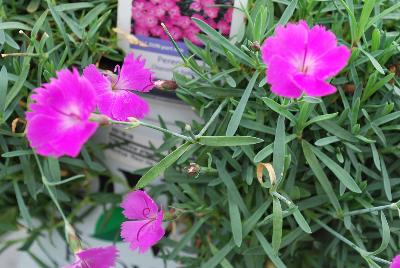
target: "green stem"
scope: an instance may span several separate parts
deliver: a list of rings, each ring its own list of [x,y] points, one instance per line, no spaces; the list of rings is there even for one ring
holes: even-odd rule
[[[72,181],[77,179],[85,177],[85,176],[81,174],[77,174],[79,175],[76,175],[64,180],[56,182],[48,182],[46,183],[50,186],[55,186],[64,184]]]
[[[212,123],[220,113],[221,111],[227,103],[228,101],[228,99],[225,99],[214,112],[213,114],[208,121],[201,131],[199,133],[197,136],[198,137],[202,136],[207,130]]]
[[[68,223],[69,225],[69,222],[62,209],[57,199],[54,194],[53,190],[51,189],[48,181],[44,174],[41,164],[38,157],[36,153],[34,153],[34,156],[38,165],[39,171],[41,175],[43,184],[44,184],[52,200],[59,211],[60,214],[63,219],[64,223],[66,224]]]
[[[113,120],[110,119],[109,121],[110,123],[126,125],[133,127],[139,126],[139,125],[153,129],[181,138],[186,141],[188,141],[194,143],[195,141],[191,138],[187,136],[168,130],[158,126],[143,122],[138,120],[134,122],[129,122]]]
[[[352,216],[367,213],[369,213],[386,209],[396,209],[400,201],[398,201],[398,202],[386,205],[363,209],[351,211],[343,214],[345,215],[343,216]]]

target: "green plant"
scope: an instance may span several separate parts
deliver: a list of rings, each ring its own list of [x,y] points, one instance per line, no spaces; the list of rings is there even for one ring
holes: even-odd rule
[[[25,236],[12,240],[1,238],[0,253],[13,244],[21,244],[21,249],[31,254],[31,247],[43,233],[53,234],[55,230],[63,235],[64,229],[63,214],[72,223],[81,221],[94,207],[111,203],[119,204],[120,196],[107,191],[112,181],[106,181],[106,185],[93,191],[93,182],[103,175],[110,177],[109,173],[101,161],[103,148],[91,141],[82,152],[79,158],[73,159],[65,157],[58,159],[37,157],[30,148],[24,134],[25,124],[24,115],[27,105],[28,97],[32,89],[46,82],[54,75],[56,70],[73,67],[80,68],[105,57],[117,61],[122,59],[120,51],[116,51],[116,38],[111,30],[116,22],[115,11],[118,1],[94,1],[82,2],[60,1],[0,1],[0,155],[0,209],[3,213],[0,217],[0,237],[14,230],[26,230]],[[42,261],[33,256],[42,268],[49,260]],[[53,264],[57,267],[58,258]]]
[[[254,136],[265,140],[260,144],[228,147],[205,147],[194,144],[187,146],[183,152],[180,146],[166,158],[174,155],[175,164],[164,160],[151,169],[165,169],[166,186],[154,186],[153,191],[174,196],[174,218],[189,225],[187,232],[178,243],[165,239],[164,244],[174,243],[174,249],[165,253],[164,258],[182,261],[185,267],[264,267],[272,264],[277,267],[387,267],[391,259],[399,250],[400,196],[399,161],[400,86],[398,72],[400,56],[398,19],[400,3],[396,1],[280,1],[256,0],[243,7],[248,23],[237,44],[233,44],[202,21],[194,19],[203,32],[200,38],[206,45],[203,49],[186,42],[194,56],[183,57],[184,65],[194,70],[195,78],[191,80],[175,73],[178,85],[177,96],[196,109],[206,124],[191,129],[207,136]],[[323,24],[334,31],[340,41],[352,49],[352,55],[347,67],[331,81],[338,89],[338,93],[321,99],[305,97],[296,100],[281,98],[271,94],[265,80],[265,67],[261,62],[259,48],[264,39],[274,33],[276,25],[305,18],[310,25]],[[168,151],[181,143],[175,137],[167,136],[161,150]],[[203,61],[205,66],[196,64],[195,56]],[[154,177],[146,174],[145,178],[149,181]],[[182,251],[193,255],[181,255]]]

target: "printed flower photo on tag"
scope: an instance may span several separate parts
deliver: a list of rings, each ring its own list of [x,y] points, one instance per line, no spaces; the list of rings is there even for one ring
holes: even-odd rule
[[[165,24],[175,41],[182,41],[186,38],[196,45],[203,45],[197,35],[200,31],[199,27],[191,19],[192,17],[202,20],[225,36],[229,36],[233,9],[233,0],[199,0],[189,1],[169,0],[165,1],[157,0],[134,0],[132,4],[132,27],[131,32],[140,39],[146,41],[147,37],[154,38],[159,38],[165,40],[169,40],[168,36],[161,26],[161,22]]]
[[[147,61],[146,66],[154,71],[155,78],[171,80],[173,71],[189,77],[193,76],[192,71],[187,68],[181,66],[183,61],[170,39],[166,31],[167,30],[176,43],[177,46],[182,54],[190,56],[192,52],[188,51],[190,46],[202,46],[204,45],[199,34],[203,33],[196,23],[194,19],[202,21],[226,38],[235,38],[245,24],[243,13],[240,11],[240,7],[246,5],[246,0],[132,0],[120,0],[118,7],[118,26],[116,30],[119,38],[119,46],[127,53],[132,52],[136,55],[141,56]],[[195,58],[198,64],[202,65],[200,59]],[[165,29],[161,26],[165,24]]]

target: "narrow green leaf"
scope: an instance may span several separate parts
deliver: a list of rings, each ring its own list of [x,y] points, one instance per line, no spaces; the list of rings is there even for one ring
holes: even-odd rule
[[[255,232],[256,236],[262,247],[265,252],[270,259],[276,266],[278,268],[285,268],[286,266],[279,257],[275,254],[273,249],[271,246],[260,231],[258,230],[253,231]]]
[[[46,9],[37,20],[33,27],[31,34],[31,38],[32,37],[36,39],[39,31],[41,29],[44,22],[48,14],[48,10]]]
[[[0,72],[0,122],[2,121],[3,115],[5,111],[5,104],[7,92],[8,84],[8,75],[6,67],[3,65]]]
[[[28,209],[24,201],[19,187],[17,182],[14,179],[13,181],[14,191],[15,191],[17,202],[21,215],[23,218],[29,229],[31,229],[33,228],[32,219]]]
[[[267,106],[272,110],[279,114],[284,116],[293,122],[296,122],[296,118],[286,109],[288,108],[283,107],[279,104],[273,100],[266,97],[263,97],[262,99]]]
[[[315,116],[310,119],[305,125],[306,126],[308,126],[312,124],[326,120],[329,120],[334,118],[337,117],[338,113],[333,113],[331,114],[327,114]]]
[[[357,140],[354,136],[353,134],[339,126],[334,122],[330,121],[321,121],[317,122],[317,124],[328,132],[332,134],[332,135],[344,140],[355,143]]]
[[[66,48],[69,49],[69,39],[63,23],[58,12],[62,12],[61,10],[57,10],[50,1],[51,0],[47,0],[48,7],[52,16],[54,20],[54,21],[59,29],[59,31],[61,35],[63,38]]]
[[[313,152],[335,175],[346,187],[352,191],[357,193],[361,193],[361,190],[355,181],[345,169],[340,166],[336,163],[319,149],[311,145],[309,145],[309,146]]]
[[[239,58],[243,60],[243,62],[251,66],[252,66],[253,62],[253,59],[251,58],[245,53],[237,47],[224,37],[218,32],[206,23],[201,20],[196,18],[192,18],[192,20],[196,23],[198,27],[212,39],[227,49],[232,53]]]
[[[364,89],[361,101],[363,102],[370,98],[370,97],[387,83],[391,80],[392,80],[395,74],[394,73],[390,73],[383,78],[378,80],[379,81],[372,86],[368,87],[367,87]]]
[[[296,207],[293,213],[293,215],[297,223],[302,230],[307,233],[312,233],[312,231],[309,225],[301,213],[300,210]]]
[[[249,98],[253,89],[258,76],[258,72],[255,72],[249,82],[231,118],[228,125],[226,133],[226,136],[233,136],[236,132],[239,126],[241,120]]]
[[[238,189],[232,179],[232,178],[225,168],[225,164],[220,161],[220,160],[216,159],[216,164],[218,172],[219,177],[223,182],[227,188],[228,192],[232,195],[232,197],[237,205],[243,213],[245,217],[247,217],[249,213],[249,212],[241,195]]]
[[[380,159],[379,154],[377,150],[376,145],[373,143],[370,144],[373,158],[374,163],[376,167],[380,172],[381,170]]]
[[[365,54],[372,64],[377,71],[382,74],[385,74],[385,72],[383,68],[379,63],[371,54],[364,50],[360,47],[359,46],[359,50],[364,54]]]
[[[223,267],[221,268],[234,268],[232,264],[230,264],[230,262],[225,258],[223,258],[221,262],[220,261],[220,265]],[[216,255],[220,252],[216,246],[215,248],[215,245],[210,241],[208,241],[208,244],[210,248],[212,254]]]
[[[273,224],[272,243],[272,247],[274,250],[275,254],[278,254],[282,238],[283,220],[282,208],[280,202],[281,201],[277,198],[273,197],[273,216],[272,214],[273,220]]]
[[[303,151],[305,158],[314,174],[318,180],[321,186],[324,190],[336,211],[342,211],[342,210],[336,195],[329,180],[323,170],[319,162],[313,152],[311,148],[311,146],[307,141],[303,140],[302,143]]]
[[[327,136],[329,137],[322,138],[316,141],[315,144],[317,146],[321,146],[319,147],[327,145],[340,141],[340,139],[338,137],[334,136]]]
[[[284,12],[280,18],[277,24],[280,25],[285,25],[290,19],[292,17],[295,10],[297,6],[298,0],[292,0],[288,6],[286,8]]]
[[[31,27],[27,26],[27,25],[20,22],[10,21],[6,22],[0,22],[0,30],[13,29],[23,30],[30,31],[31,29]]]
[[[381,210],[381,221],[382,231],[381,235],[382,237],[382,241],[380,246],[378,249],[371,253],[373,255],[377,255],[384,251],[388,246],[390,242],[390,228],[384,213]]]
[[[263,140],[259,138],[248,136],[203,136],[198,138],[198,142],[203,145],[210,146],[220,147],[223,146],[238,146],[256,144],[262,142],[263,142]]]
[[[278,118],[273,149],[273,166],[277,177],[278,185],[282,178],[284,170],[285,154],[285,149],[286,145],[285,138],[285,123],[284,118],[281,114]]]
[[[35,12],[38,8],[40,4],[41,0],[31,0],[28,5],[27,7],[27,11],[30,13],[31,13]]]
[[[203,216],[191,227],[189,231],[185,233],[184,237],[180,239],[179,243],[175,246],[173,250],[168,256],[170,259],[174,259],[183,248],[187,245],[189,241],[191,241],[193,237],[197,234],[198,231],[204,223],[208,218],[208,216]]]
[[[71,3],[61,4],[54,7],[55,10],[59,12],[67,11],[71,11],[81,9],[90,8],[94,6],[94,4],[89,2],[79,2],[77,3]]]
[[[172,165],[190,146],[192,144],[188,142],[186,142],[179,147],[161,160],[161,161],[156,164],[142,176],[138,182],[135,187],[136,189],[143,188],[146,186],[158,177],[161,173],[165,171],[165,169]]]
[[[388,201],[392,201],[392,197],[391,186],[390,180],[383,157],[381,157],[381,164],[382,176],[384,188],[384,191],[388,200]]]
[[[364,1],[362,10],[359,22],[357,32],[358,30],[357,36],[357,40],[359,40],[362,36],[364,34],[365,28],[369,19],[370,19],[370,16],[375,4],[375,0],[367,0],[365,1]]]
[[[26,150],[19,150],[7,152],[2,154],[1,156],[7,158],[11,157],[15,157],[20,156],[33,154],[33,151],[30,149]]]
[[[364,31],[368,30],[369,28],[370,27],[376,23],[381,20],[386,16],[394,11],[398,10],[400,7],[400,2],[397,2],[397,3],[391,6],[385,10],[380,12],[375,16],[370,19],[369,20],[366,26]]]
[[[273,153],[273,142],[265,147],[260,151],[256,154],[253,160],[255,162],[260,162],[264,160],[266,158]],[[297,136],[294,134],[290,134],[292,135],[286,136],[285,141],[286,144],[290,142],[296,138]]]
[[[240,247],[242,243],[242,226],[240,214],[239,209],[232,194],[231,195],[229,191],[228,194],[229,212],[231,225],[231,229],[233,236],[233,238],[237,247]]]

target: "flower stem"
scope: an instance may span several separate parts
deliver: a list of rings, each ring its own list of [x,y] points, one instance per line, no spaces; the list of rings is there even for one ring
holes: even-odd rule
[[[130,122],[121,121],[113,120],[110,119],[109,122],[114,124],[118,124],[127,125],[132,127],[136,127],[140,125],[146,127],[160,131],[164,133],[168,134],[181,138],[186,141],[188,141],[194,143],[195,141],[190,137],[177,133],[161,127],[147,123],[143,122],[138,120]]]
[[[39,171],[41,175],[42,181],[47,190],[48,191],[51,198],[58,210],[65,224],[69,224],[69,222],[62,209],[53,191],[50,187],[50,186],[49,182],[45,176],[40,162],[38,157],[36,153],[34,153],[34,156],[38,165]]]
[[[367,213],[369,213],[386,209],[394,209],[398,208],[398,204],[400,204],[400,201],[398,201],[398,202],[386,205],[369,208],[357,210],[352,211],[345,213],[344,212],[344,216],[352,216]]]

